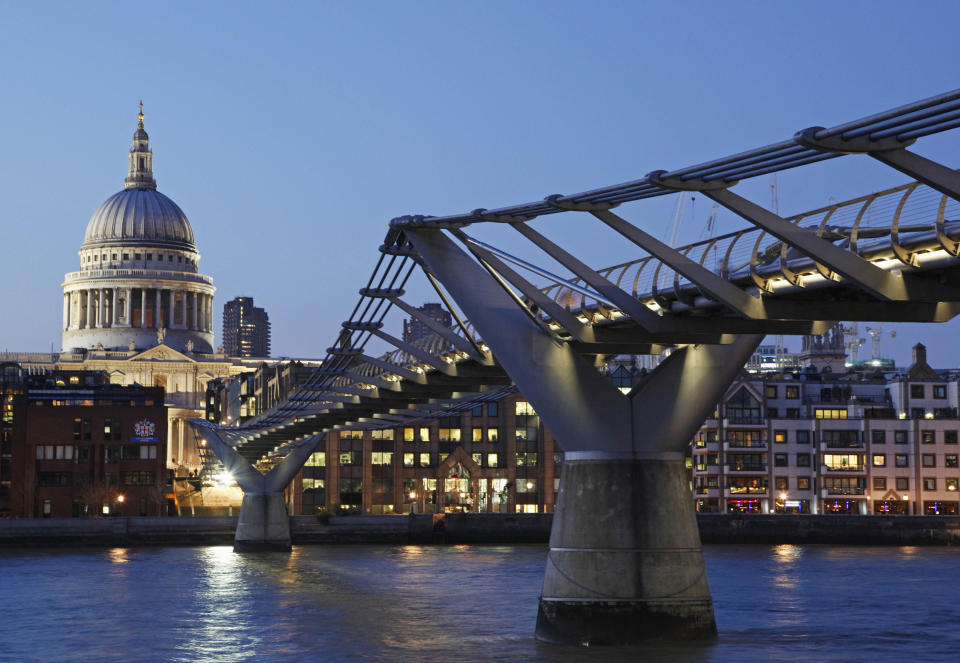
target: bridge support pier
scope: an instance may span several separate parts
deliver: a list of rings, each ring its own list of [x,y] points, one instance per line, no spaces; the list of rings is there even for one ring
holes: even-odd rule
[[[244,495],[235,534],[234,552],[276,551],[290,551],[292,547],[290,524],[283,491],[316,448],[323,435],[314,435],[294,442],[290,451],[282,461],[265,474],[256,469],[225,439],[230,433],[216,428],[204,420],[191,420],[197,434],[202,437],[201,443],[208,445],[243,491]]]
[[[429,271],[437,276],[550,429],[565,452],[562,475],[536,629],[537,638],[560,644],[630,644],[652,639],[706,639],[714,637],[716,629],[684,456],[695,432],[712,411],[763,337],[759,335],[728,336],[721,345],[684,345],[671,354],[628,395],[621,394],[594,366],[534,321],[487,271],[472,260],[440,230],[405,230]]]
[[[262,494],[245,493],[243,499],[235,535],[234,550],[238,552],[279,551],[288,551],[292,550],[289,518],[283,492]]]
[[[572,454],[564,462],[536,628],[537,639],[563,645],[622,645],[660,638],[709,640],[716,634],[713,606],[704,564],[691,493],[684,461],[593,457],[588,454]]]

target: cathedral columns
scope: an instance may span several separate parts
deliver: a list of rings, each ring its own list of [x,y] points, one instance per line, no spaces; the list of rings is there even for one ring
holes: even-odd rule
[[[161,307],[162,301],[162,289],[158,288],[155,291],[155,307],[154,328],[159,329],[163,327],[162,320],[162,311]]]
[[[193,314],[192,321],[192,329],[197,330],[200,328],[198,322],[198,307],[197,303],[198,293],[195,292],[191,293],[192,303],[192,310]]]
[[[63,300],[63,314],[62,329],[67,330],[69,327],[69,295],[66,293],[64,293]]]
[[[103,288],[97,288],[97,295],[98,306],[97,313],[97,328],[107,328],[108,314],[107,289]]]
[[[133,327],[132,312],[132,306],[133,288],[126,288],[125,309],[125,326],[129,327]]]
[[[172,329],[172,328],[176,327],[175,322],[175,298],[176,290],[168,290],[169,295],[168,300],[167,327]]]
[[[141,299],[140,318],[140,322],[139,326],[142,328],[146,328],[146,320],[147,302],[146,291],[145,287],[140,289]]]
[[[93,289],[87,289],[86,292],[87,301],[86,312],[86,328],[90,329],[94,327],[94,319],[95,313],[94,304]]]

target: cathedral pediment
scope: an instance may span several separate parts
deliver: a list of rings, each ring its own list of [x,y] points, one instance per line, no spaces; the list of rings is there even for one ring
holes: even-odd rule
[[[129,361],[172,361],[196,363],[194,359],[164,344],[160,344],[130,358]]]

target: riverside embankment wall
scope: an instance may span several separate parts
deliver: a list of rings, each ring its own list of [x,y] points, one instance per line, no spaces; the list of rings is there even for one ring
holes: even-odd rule
[[[960,545],[960,516],[799,516],[702,514],[698,518],[702,541],[708,544],[801,544],[805,543],[857,545]],[[414,516],[353,516],[333,517],[327,523],[308,516],[291,517],[291,532],[295,545],[323,544],[544,543],[549,539],[552,514],[447,514],[441,519],[427,513]],[[194,545],[232,545],[237,517],[97,518],[96,519],[0,519],[0,547],[19,547]]]

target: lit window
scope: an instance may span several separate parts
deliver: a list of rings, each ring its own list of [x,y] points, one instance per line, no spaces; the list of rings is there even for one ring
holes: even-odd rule
[[[823,455],[823,462],[824,466],[831,470],[838,471],[859,471],[863,469],[859,454],[837,454],[827,453]]]
[[[422,427],[419,429],[420,435],[420,441],[424,442],[428,442],[430,439],[430,427]]]
[[[528,402],[524,401],[517,401],[515,405],[515,415],[535,415],[536,413]]]
[[[472,430],[472,442],[481,442],[483,439],[483,429],[479,427],[474,427]]]
[[[438,440],[442,442],[461,442],[461,428],[438,428]]]
[[[487,440],[494,443],[499,441],[499,429],[495,427],[487,428]]]
[[[873,454],[872,459],[872,465],[875,467],[886,467],[886,454]]]
[[[430,467],[430,453],[420,453],[419,456],[420,463],[420,467]]]
[[[415,428],[408,427],[403,429],[404,439],[405,442],[415,442]]]
[[[516,465],[519,467],[523,466],[532,467],[537,465],[537,454],[533,452],[516,452]]]
[[[493,468],[498,466],[498,453],[487,453],[487,463],[488,467]]]
[[[815,408],[815,418],[820,419],[847,419],[847,409],[831,408]]]

